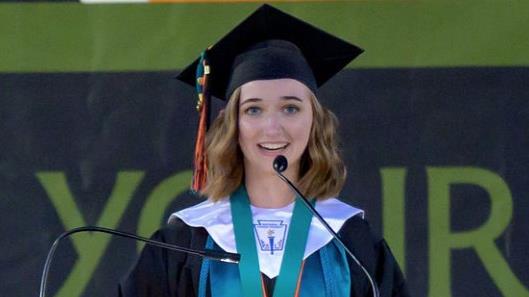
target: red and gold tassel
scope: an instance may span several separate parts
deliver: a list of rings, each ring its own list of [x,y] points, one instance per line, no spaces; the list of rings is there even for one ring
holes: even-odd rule
[[[198,96],[198,100],[196,108],[199,113],[199,120],[196,137],[194,159],[194,168],[192,186],[191,185],[192,190],[198,193],[205,186],[207,179],[207,158],[205,144],[205,138],[208,127],[209,114],[208,111],[210,98],[207,89],[208,76],[210,71],[206,56],[206,52],[203,52],[197,68],[196,77],[196,88]]]

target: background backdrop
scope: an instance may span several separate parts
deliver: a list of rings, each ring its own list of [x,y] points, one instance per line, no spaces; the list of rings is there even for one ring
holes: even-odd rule
[[[443,297],[486,296],[529,297],[529,153],[529,1],[480,1],[310,1],[273,2],[276,6],[364,48],[367,52],[321,89],[320,101],[337,113],[349,177],[340,198],[366,210],[372,228],[386,236],[409,281],[414,296]],[[196,116],[194,90],[171,79],[179,70],[256,8],[260,4],[210,1],[160,4],[98,4],[2,1],[0,8],[0,286],[1,296],[36,296],[46,254],[53,241],[62,231],[87,224],[116,228],[147,236],[164,223],[171,212],[200,201],[188,192]],[[134,242],[98,234],[74,235],[60,246],[50,277],[49,296],[71,297],[114,296],[117,282],[133,262],[140,247]]]

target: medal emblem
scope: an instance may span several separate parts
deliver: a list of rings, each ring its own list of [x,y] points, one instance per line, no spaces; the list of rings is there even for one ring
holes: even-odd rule
[[[283,220],[257,220],[258,224],[254,224],[256,234],[261,251],[269,251],[273,255],[275,251],[281,251],[284,249],[284,245],[285,237],[287,229],[287,225],[283,224]]]

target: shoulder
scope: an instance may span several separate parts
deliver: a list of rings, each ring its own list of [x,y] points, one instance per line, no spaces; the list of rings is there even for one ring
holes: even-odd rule
[[[169,224],[175,220],[179,220],[192,227],[208,227],[211,223],[222,219],[224,223],[231,221],[231,211],[229,199],[223,199],[216,201],[209,199],[189,207],[178,211],[171,214],[169,218]]]
[[[356,216],[364,217],[364,212],[363,210],[350,205],[342,201],[337,198],[331,197],[333,198],[329,198],[317,201],[315,207],[318,212],[331,226],[336,232],[341,229],[343,224],[350,219]]]
[[[381,239],[373,230],[370,225],[367,219],[364,218],[363,213],[356,214],[358,215],[353,216],[346,221],[345,222],[341,231],[345,234],[353,235],[353,233],[358,236],[369,238],[375,240]]]
[[[191,226],[185,223],[184,221],[177,217],[173,217],[167,224],[156,231],[152,234],[152,239],[158,240],[163,242],[188,246],[190,242],[194,240],[198,237],[203,237],[208,236],[204,228]]]

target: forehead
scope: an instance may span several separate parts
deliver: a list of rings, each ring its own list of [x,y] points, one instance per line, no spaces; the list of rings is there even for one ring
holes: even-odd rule
[[[249,82],[241,86],[240,98],[242,102],[247,99],[269,99],[287,97],[295,97],[308,100],[311,95],[311,91],[302,83],[296,80],[285,78],[286,79],[258,80]]]

